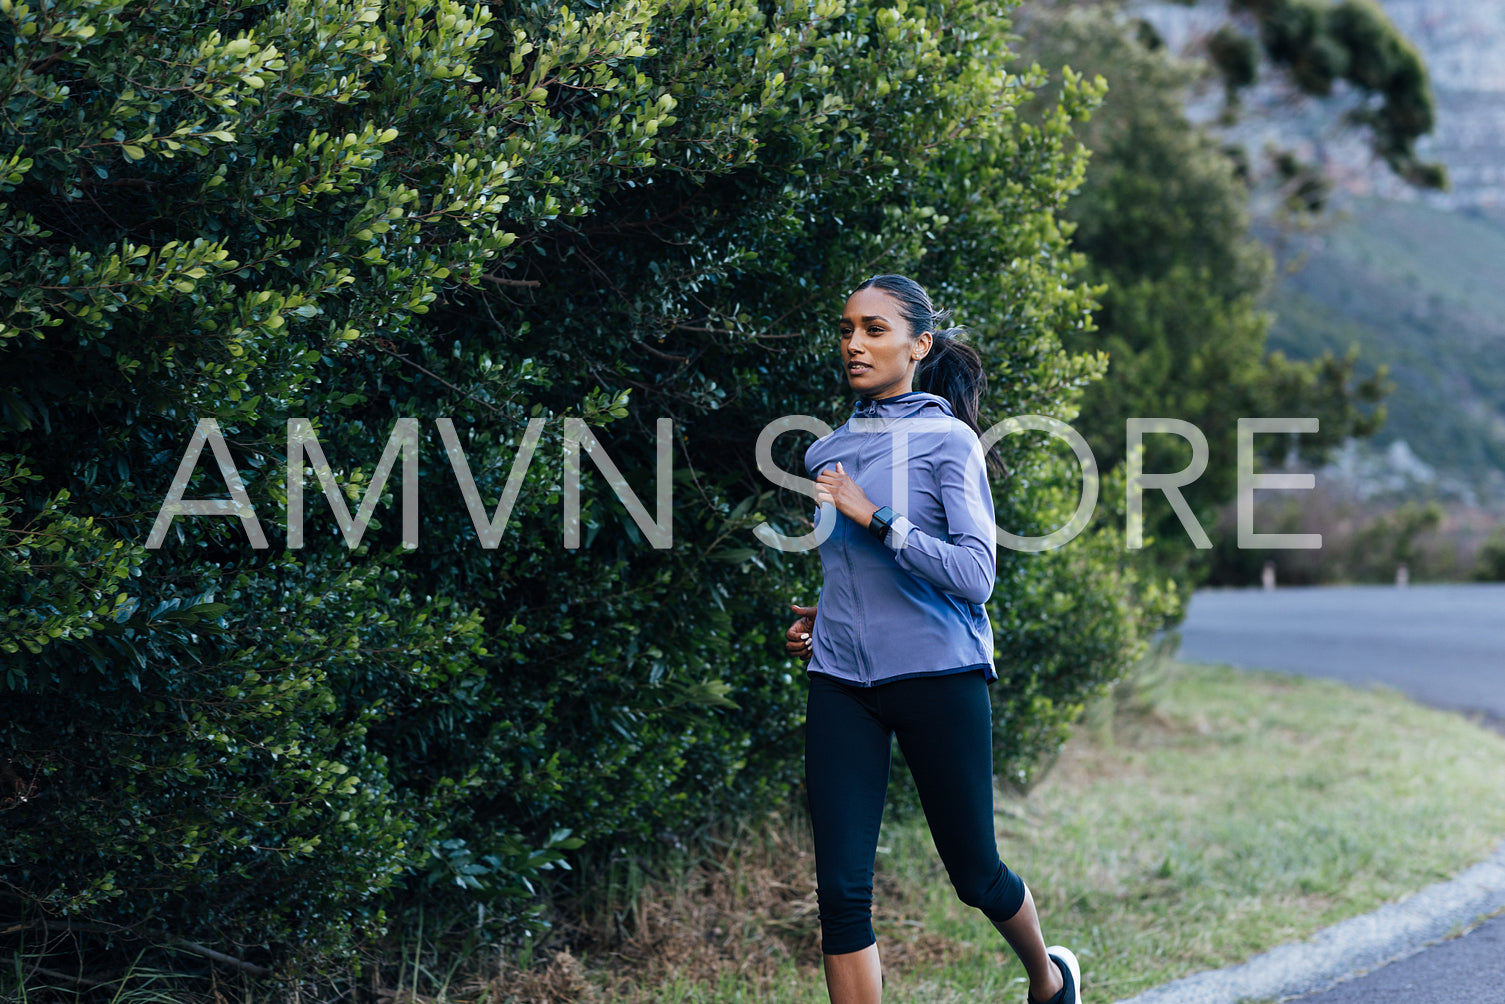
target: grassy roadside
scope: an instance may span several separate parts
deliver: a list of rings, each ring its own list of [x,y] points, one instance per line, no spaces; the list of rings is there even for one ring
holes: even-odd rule
[[[1086,1000],[1111,1002],[1194,971],[1234,963],[1450,876],[1488,855],[1505,835],[1505,738],[1454,715],[1422,708],[1392,692],[1357,690],[1332,682],[1173,663],[1090,711],[1047,778],[1026,798],[999,795],[996,820],[1001,855],[1030,882],[1051,941],[1071,945],[1082,959]],[[434,918],[424,930],[393,932],[392,943],[374,947],[364,971],[293,986],[240,983],[212,1000],[268,1004],[350,1001],[391,1004],[827,1004],[820,964],[813,856],[804,814],[795,806],[723,831],[724,851],[681,860],[660,878],[629,877],[636,896],[621,895],[538,953],[537,964],[521,971],[469,937],[466,918]],[[892,814],[883,824],[875,883],[875,916],[889,1000],[918,1004],[1024,1001],[1023,973],[985,917],[956,900],[921,817]],[[35,1004],[83,1001],[77,987],[12,959],[0,978],[0,999]],[[178,989],[182,977],[135,970],[124,985],[97,999],[123,1004],[161,1004],[212,998]]]
[[[1451,714],[1421,708],[1393,692],[1356,690],[1336,683],[1173,663],[1145,699],[1090,715],[1045,781],[1025,800],[999,798],[1000,853],[1032,886],[1050,939],[1073,946],[1082,960],[1089,999],[1109,1002],[1200,969],[1230,964],[1417,890],[1486,857],[1505,834],[1505,739]],[[544,986],[516,978],[491,985],[501,999],[685,1002],[823,1002],[808,836],[795,817],[745,832],[725,862],[694,867],[644,894],[635,938],[558,958]],[[1024,999],[1022,973],[987,920],[955,899],[922,819],[886,821],[880,842],[875,915],[888,997],[918,1003]]]

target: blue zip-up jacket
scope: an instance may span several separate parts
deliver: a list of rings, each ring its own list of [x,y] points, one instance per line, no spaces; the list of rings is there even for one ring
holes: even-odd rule
[[[811,480],[838,462],[876,506],[890,505],[897,514],[885,544],[827,502],[814,513],[816,527],[835,519],[831,533],[819,547],[824,577],[812,634],[812,656],[806,668],[864,687],[907,677],[949,674],[983,667],[988,683],[998,678],[993,662],[993,631],[984,605],[992,595],[996,571],[994,506],[978,435],[955,415],[948,400],[932,393],[914,391],[878,400],[858,399],[847,422],[809,447],[804,459]]]

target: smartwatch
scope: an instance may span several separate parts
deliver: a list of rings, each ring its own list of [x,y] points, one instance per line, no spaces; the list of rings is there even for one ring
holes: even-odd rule
[[[869,533],[881,543],[886,543],[893,522],[896,518],[896,513],[888,506],[883,506],[876,511],[871,518],[868,528]]]

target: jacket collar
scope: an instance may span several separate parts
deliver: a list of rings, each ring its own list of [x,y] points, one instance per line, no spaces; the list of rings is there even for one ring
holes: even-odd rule
[[[921,391],[913,391],[877,400],[859,397],[853,403],[853,415],[864,417],[887,418],[907,417],[937,407],[946,415],[954,418],[954,412],[950,402],[945,398],[935,394]]]

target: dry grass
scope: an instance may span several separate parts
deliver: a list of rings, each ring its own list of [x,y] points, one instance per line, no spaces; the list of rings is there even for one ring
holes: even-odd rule
[[[1393,694],[1353,690],[1329,683],[1203,667],[1177,667],[1153,696],[1123,703],[1097,722],[1090,714],[1045,781],[1026,799],[998,796],[997,830],[1001,855],[1031,883],[1051,940],[1077,946],[1093,997],[1113,999],[1204,967],[1229,964],[1442,878],[1486,854],[1505,831],[1505,814],[1487,796],[1505,781],[1505,744],[1457,717],[1419,708]],[[725,835],[729,850],[642,885],[634,904],[611,903],[569,933],[569,964],[494,984],[498,1001],[695,1004],[823,1004],[813,857],[806,818],[790,812]],[[886,997],[919,1004],[981,999],[1022,1000],[1021,971],[984,917],[955,899],[921,818],[884,824],[875,878],[874,922],[885,967]]]
[[[1448,876],[1485,856],[1505,832],[1505,740],[1460,717],[1420,708],[1392,693],[1213,667],[1176,666],[1153,684],[1089,712],[1049,774],[1027,797],[997,796],[995,826],[1002,858],[1030,882],[1049,939],[1076,949],[1090,1000],[1112,1000],[1203,968],[1232,964]],[[827,1004],[820,958],[813,850],[802,804],[726,827],[675,860],[625,864],[605,880],[590,882],[593,905],[559,903],[564,915],[528,966],[512,962],[514,947],[466,942],[460,921],[396,939],[357,994],[245,994],[260,1004],[339,1000],[405,1004]],[[921,817],[889,816],[881,830],[873,906],[888,999],[914,1004],[1023,1000],[1022,970],[981,913],[958,902]],[[163,999],[143,993],[121,995],[122,1004]],[[400,989],[380,990],[382,972]]]
[[[629,910],[623,903],[600,905],[590,917],[577,918],[566,935],[573,949],[560,952],[546,968],[527,971],[508,970],[488,984],[494,1000],[508,1004],[580,1004],[609,1001],[615,1004],[659,1004],[667,1000],[824,1000],[814,859],[807,817],[792,811],[771,814],[733,835],[723,856],[681,862],[671,875],[645,883]],[[894,970],[945,967],[976,948],[926,929],[922,892],[903,882],[880,856],[874,879],[873,923],[880,939],[885,967]]]
[[[756,831],[744,834],[722,861],[703,861],[668,882],[654,883],[644,889],[636,909],[637,925],[626,939],[596,939],[585,946],[597,963],[610,965],[597,978],[611,1000],[631,1004],[661,1001],[661,986],[676,981],[704,986],[737,985],[753,1000],[768,1000],[787,988],[792,971],[802,971],[808,979],[820,978],[819,926],[814,860],[807,820],[794,814],[773,814],[761,821]],[[957,949],[953,942],[927,933],[914,917],[919,910],[912,896],[881,867],[875,876],[874,925],[884,933],[885,956],[897,963],[944,960]]]
[[[818,927],[813,856],[805,836],[785,818],[770,818],[736,843],[723,861],[703,860],[667,881],[652,882],[642,890],[634,911],[636,922],[626,938],[603,937],[601,920],[585,924],[591,938],[584,946],[598,962],[611,964],[602,981],[614,1001],[632,1002],[658,999],[643,989],[678,979],[714,985],[730,978],[756,992],[769,989],[791,962],[815,965],[819,958]]]
[[[488,999],[505,1000],[518,1004],[591,1004],[602,999],[588,978],[584,965],[565,947],[556,952],[547,965],[521,970],[507,962],[503,962],[499,975],[483,985],[490,995]]]

